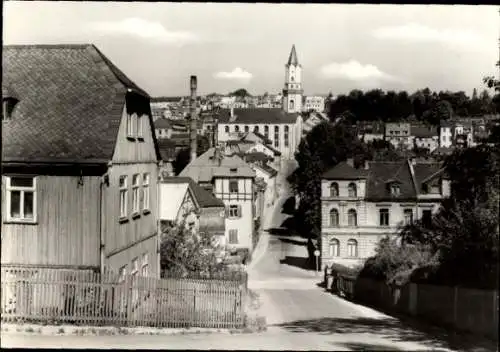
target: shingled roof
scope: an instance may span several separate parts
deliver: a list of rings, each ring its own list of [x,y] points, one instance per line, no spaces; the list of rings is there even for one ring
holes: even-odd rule
[[[114,65],[92,43],[83,45],[16,45],[3,47],[2,69],[2,87],[11,89],[19,100],[10,119],[2,121],[2,162],[61,162],[84,163],[105,163],[112,159],[127,94],[137,95],[149,101],[149,96]]]
[[[443,173],[443,164],[434,162],[417,162],[413,164],[408,160],[394,162],[369,162],[368,166],[368,170],[362,169],[356,169],[346,163],[340,163],[336,166],[328,171],[323,175],[323,179],[334,180],[343,180],[366,179],[366,199],[373,201],[395,200],[393,199],[405,200],[416,199],[418,193],[420,192],[422,183],[430,180],[440,175],[447,178],[446,173]],[[395,196],[390,194],[390,188],[388,187],[391,183],[395,183],[399,184],[400,194]]]
[[[255,177],[255,172],[239,157],[235,155],[229,156],[222,156],[220,163],[214,156],[215,148],[210,148],[209,150],[187,165],[182,171],[179,176],[184,176],[192,178],[196,183],[211,183],[214,177]],[[236,168],[235,172],[230,171]]]
[[[198,185],[194,180],[189,177],[167,177],[160,182],[165,183],[188,183],[192,191],[195,198],[201,208],[218,207],[224,207],[224,203],[219,199],[215,197],[215,196]]]
[[[294,124],[299,116],[297,113],[288,113],[279,108],[249,108],[247,109],[235,109],[233,110],[235,117],[231,119],[230,109],[221,109],[218,117],[219,123],[228,124]]]
[[[322,177],[323,179],[340,180],[347,180],[366,179],[369,171],[362,169],[358,169],[353,167],[346,162],[340,162],[339,164],[324,173]]]

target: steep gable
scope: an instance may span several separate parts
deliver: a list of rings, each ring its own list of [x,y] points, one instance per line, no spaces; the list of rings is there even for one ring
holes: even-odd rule
[[[2,162],[40,162],[105,163],[112,159],[126,100],[127,93],[134,94],[149,99],[148,95],[111,63],[94,45],[16,45],[3,47],[2,69],[2,86],[11,87],[16,93],[19,100],[10,119],[2,122]]]

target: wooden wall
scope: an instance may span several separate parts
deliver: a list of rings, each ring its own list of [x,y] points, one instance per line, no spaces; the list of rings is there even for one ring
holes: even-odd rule
[[[99,197],[100,177],[87,176],[83,178],[83,185],[78,185],[79,177],[69,176],[37,176],[36,198],[37,224],[4,223],[6,219],[6,193],[5,186],[6,178],[2,175],[2,243],[1,260],[2,264],[81,266],[98,266],[100,262],[100,230]]]

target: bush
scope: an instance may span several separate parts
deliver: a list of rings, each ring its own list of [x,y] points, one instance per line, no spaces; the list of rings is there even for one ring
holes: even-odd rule
[[[361,277],[369,278],[377,280],[383,280],[389,283],[394,283],[395,281],[406,282],[409,275],[415,268],[430,264],[436,261],[436,256],[433,256],[428,247],[421,245],[399,245],[399,238],[392,238],[386,237],[381,239],[376,249],[376,255],[368,259],[365,263],[359,275]]]

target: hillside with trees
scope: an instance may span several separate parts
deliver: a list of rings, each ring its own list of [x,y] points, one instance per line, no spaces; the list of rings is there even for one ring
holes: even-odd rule
[[[329,103],[330,108],[329,115],[332,120],[342,115],[348,117],[347,121],[354,123],[358,121],[379,121],[388,122],[411,118],[420,121],[436,125],[439,121],[455,117],[477,116],[500,113],[500,96],[497,92],[493,97],[487,88],[479,93],[475,88],[470,98],[464,91],[454,92],[447,91],[433,92],[426,87],[411,94],[405,91],[396,92],[390,91],[385,92],[379,89],[364,92],[360,90],[353,90],[347,95],[340,95],[334,100]],[[494,88],[494,80],[490,79],[490,87]]]

